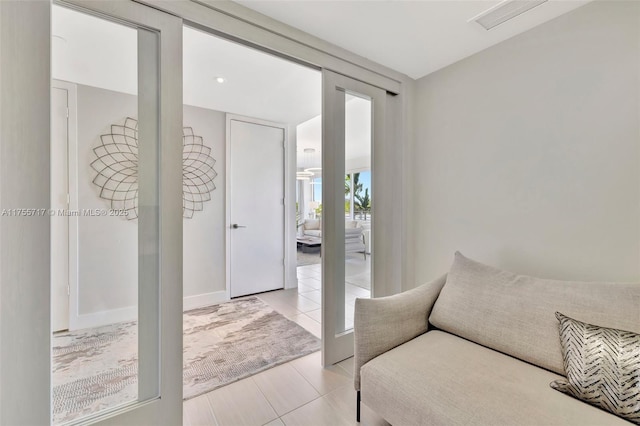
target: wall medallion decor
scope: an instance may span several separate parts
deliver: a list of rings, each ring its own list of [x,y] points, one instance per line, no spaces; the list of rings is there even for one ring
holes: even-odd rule
[[[109,201],[112,209],[117,210],[127,210],[127,219],[132,220],[138,218],[138,121],[132,118],[126,118],[124,125],[111,125],[111,132],[100,136],[101,144],[92,150],[97,158],[90,165],[98,173],[92,182],[100,188],[100,197]],[[195,135],[191,127],[183,127],[183,217],[192,218],[195,211],[203,211],[203,203],[211,199],[211,192],[217,188],[213,181],[217,175],[214,169],[215,159],[210,155],[211,149],[203,144],[203,137]]]

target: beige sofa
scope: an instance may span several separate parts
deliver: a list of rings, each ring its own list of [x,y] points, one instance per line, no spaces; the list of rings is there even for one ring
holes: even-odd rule
[[[366,259],[366,255],[367,253],[365,243],[364,230],[357,220],[347,220],[345,223],[345,253],[363,253],[364,259]],[[309,236],[319,238],[322,236],[322,224],[321,220],[313,219],[306,219],[302,225],[302,232],[304,236]]]
[[[578,320],[607,327],[640,332],[640,284],[570,282],[547,280],[512,274],[475,262],[457,253],[449,275],[409,291],[385,298],[356,300],[354,328],[355,344],[355,386],[358,393],[358,418],[360,400],[393,425],[629,425],[627,421],[552,389],[549,383],[565,375],[557,321],[554,313],[558,311]]]

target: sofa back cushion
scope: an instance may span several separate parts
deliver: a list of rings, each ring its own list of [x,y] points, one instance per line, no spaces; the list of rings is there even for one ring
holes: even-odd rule
[[[448,275],[447,280],[435,304],[429,319],[435,327],[563,375],[564,369],[557,320],[554,313],[558,311],[584,322],[640,333],[640,284],[560,281],[537,278],[510,273],[476,262],[456,253],[454,262]]]
[[[320,220],[318,220],[306,219],[304,223],[304,229],[307,230],[320,230],[321,228],[321,224]]]
[[[356,220],[346,220],[345,223],[345,229],[353,229],[358,228],[360,227],[358,221]]]

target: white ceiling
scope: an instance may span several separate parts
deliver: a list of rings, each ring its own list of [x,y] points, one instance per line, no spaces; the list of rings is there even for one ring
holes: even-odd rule
[[[347,94],[345,108],[345,150],[346,166],[348,170],[359,168],[370,168],[371,152],[371,101]],[[320,115],[309,120],[297,126],[297,132],[298,168],[302,169],[314,167],[321,167],[321,150],[322,124]],[[305,153],[303,149],[314,149],[313,153]]]
[[[198,106],[282,123],[295,124],[302,122],[321,113],[321,73],[318,71],[190,28],[185,28],[183,36],[184,44],[184,99],[186,104]],[[223,76],[227,81],[222,84],[214,82],[217,76]]]
[[[240,4],[400,72],[417,79],[585,4],[591,0],[551,0],[489,31],[468,20],[500,2],[495,0],[411,0],[380,1],[328,0],[235,0]]]
[[[297,124],[321,113],[321,75],[319,71],[189,28],[184,28],[184,103],[191,105],[282,123]],[[52,71],[53,78],[131,94],[137,94],[137,31],[131,28],[55,5],[52,14]],[[219,75],[227,80],[222,84],[215,82]]]
[[[81,13],[53,4],[52,11],[52,78],[132,94],[137,94],[137,33],[134,29]]]

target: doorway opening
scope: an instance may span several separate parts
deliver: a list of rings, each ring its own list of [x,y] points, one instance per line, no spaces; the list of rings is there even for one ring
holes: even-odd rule
[[[211,144],[211,154],[216,160],[216,188],[200,214],[184,222],[184,297],[194,302],[185,313],[184,370],[211,371],[211,375],[200,375],[192,381],[185,380],[184,394],[187,404],[197,404],[198,398],[189,398],[204,394],[213,405],[227,384],[237,381],[256,390],[261,386],[258,376],[273,367],[320,350],[320,301],[309,300],[298,293],[296,246],[296,199],[297,125],[321,114],[321,73],[317,70],[217,36],[197,28],[185,26],[183,34],[184,74],[184,125],[205,129],[206,133],[200,132],[205,144]],[[195,275],[197,268],[203,266],[209,269],[201,278]],[[213,298],[197,300],[200,293],[215,294]],[[309,311],[317,311],[317,320],[308,315]],[[201,241],[199,251],[193,248],[195,241]]]
[[[345,129],[344,225],[345,229],[344,241],[345,249],[345,306],[344,331],[353,328],[353,312],[356,298],[371,298],[372,220],[372,142],[371,138],[372,106],[369,99],[346,94],[344,111]],[[298,266],[299,285],[298,290],[301,295],[319,301],[321,300],[321,290],[318,283],[321,279],[321,252],[323,204],[322,167],[322,117],[319,115],[297,126],[298,143],[297,174]]]

